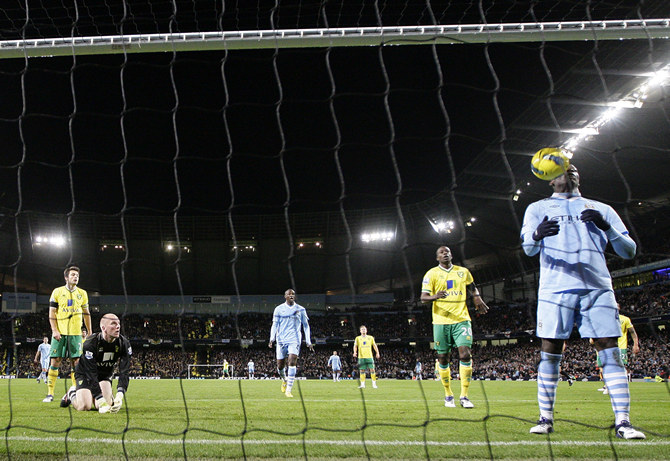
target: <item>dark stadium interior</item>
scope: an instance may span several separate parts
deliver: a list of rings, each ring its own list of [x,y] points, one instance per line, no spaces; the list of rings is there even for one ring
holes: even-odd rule
[[[317,331],[336,343],[354,337],[358,322],[371,323],[381,337],[427,348],[429,319],[418,299],[421,276],[434,264],[437,245],[450,245],[457,264],[468,266],[493,309],[491,316],[474,319],[477,334],[528,342],[532,337],[537,260],[523,256],[519,243],[520,222],[527,204],[551,193],[547,185],[530,174],[529,159],[538,148],[559,145],[667,63],[670,40],[649,40],[500,43],[481,45],[358,47],[90,56],[0,60],[0,80],[7,96],[0,108],[0,136],[5,142],[0,164],[0,262],[3,292],[47,294],[62,282],[62,268],[71,263],[81,266],[81,285],[92,295],[277,295],[291,285],[300,293],[354,294],[391,292],[396,302],[370,309],[353,305],[344,313],[310,312]],[[631,270],[633,279],[620,279],[620,297],[643,297],[626,311],[634,318],[657,318],[646,333],[651,342],[668,317],[666,275],[636,269],[670,256],[670,196],[667,185],[670,157],[669,86],[652,87],[641,108],[627,108],[575,150],[574,163],[580,167],[583,194],[611,205],[620,213],[639,247],[635,260],[610,259],[610,270]],[[92,1],[88,13],[73,25],[71,10],[35,10],[31,21],[23,25],[20,7],[6,9],[0,24],[7,40],[77,33],[155,33],[169,30],[271,28],[270,6],[221,11],[202,1],[174,16],[169,3],[157,5],[150,20],[139,7],[126,17],[118,6]],[[161,340],[184,341],[184,363],[193,359],[197,340],[267,338],[270,321],[264,313],[222,314],[206,339],[207,316],[184,316],[179,320],[122,312],[125,332],[138,341]],[[287,3],[272,18],[280,26],[329,21],[331,27],[418,24],[445,23],[480,23],[482,12],[475,8],[455,11],[449,2],[432,2],[434,12],[386,5],[379,19],[371,5],[353,10],[342,3],[322,16],[317,4],[300,3],[304,10]],[[584,20],[584,10],[562,3],[537,16],[517,1],[514,6],[491,5],[486,11],[488,21]],[[38,314],[2,314],[2,347],[13,337],[38,338],[46,332],[45,305],[37,305]],[[590,2],[591,19],[668,17],[667,1],[645,1],[643,7]],[[360,234],[392,229],[394,241],[365,243]],[[63,249],[40,245],[36,238],[52,233],[66,236]],[[217,354],[235,353],[239,371],[250,351],[222,349]],[[454,221],[451,232],[436,232],[434,226],[440,218]],[[144,354],[161,354],[166,351],[153,345]],[[95,22],[96,14],[110,15],[110,21]],[[161,330],[149,336],[144,323]]]

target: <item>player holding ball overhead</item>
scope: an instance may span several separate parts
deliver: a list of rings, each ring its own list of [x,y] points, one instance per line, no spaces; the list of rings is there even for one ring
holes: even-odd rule
[[[530,432],[536,434],[547,434],[553,432],[553,414],[563,343],[570,336],[573,325],[577,325],[581,337],[593,339],[603,366],[603,378],[609,390],[616,423],[616,436],[625,439],[644,439],[645,435],[631,426],[629,417],[630,397],[626,374],[617,343],[621,330],[611,277],[607,267],[604,252],[609,241],[618,255],[626,259],[634,258],[636,247],[619,215],[608,205],[582,197],[579,189],[580,176],[575,164],[570,164],[565,173],[548,182],[554,192],[550,197],[530,204],[525,213],[521,234],[522,248],[529,257],[539,254],[540,262],[536,334],[542,341],[540,362],[538,366],[538,399],[540,419]]]

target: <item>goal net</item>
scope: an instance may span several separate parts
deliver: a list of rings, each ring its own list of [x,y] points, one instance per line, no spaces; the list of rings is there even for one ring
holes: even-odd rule
[[[422,277],[435,263],[435,250],[444,244],[452,250],[454,263],[469,268],[489,306],[516,306],[513,314],[473,319],[473,335],[480,341],[509,341],[508,323],[529,337],[533,333],[539,261],[525,256],[518,241],[525,207],[552,194],[549,187],[530,173],[530,157],[542,147],[560,147],[570,152],[581,174],[583,195],[613,206],[638,245],[635,259],[624,262],[608,249],[608,267],[626,289],[668,277],[670,206],[666,172],[670,170],[670,8],[667,0],[630,2],[543,0],[529,2],[406,0],[313,1],[89,0],[53,2],[7,1],[0,8],[0,140],[0,264],[3,280],[3,311],[0,317],[0,370],[9,377],[31,368],[37,342],[51,331],[44,310],[68,263],[81,266],[81,284],[95,304],[119,314],[123,333],[134,341],[133,373],[155,376],[179,376],[188,362],[186,379],[222,377],[221,360],[234,352],[238,371],[253,359],[258,375],[276,377],[275,356],[267,346],[272,310],[289,286],[324,309],[311,317],[313,335],[320,340],[315,358],[299,357],[298,373],[329,377],[327,348],[349,352],[361,318],[378,329],[391,353],[386,372],[402,373],[400,362],[417,360],[413,335],[432,338],[430,315],[420,302]],[[635,456],[611,440],[610,418],[583,421],[577,412],[560,414],[564,424],[591,429],[591,435],[563,441],[513,438],[504,424],[517,424],[525,437],[538,412],[533,391],[527,408],[494,411],[487,381],[477,382],[477,411],[471,419],[482,432],[449,445],[435,428],[445,433],[465,419],[438,411],[430,381],[414,381],[412,407],[425,409],[413,424],[413,440],[390,440],[381,429],[402,430],[401,411],[388,411],[389,421],[370,419],[384,403],[361,392],[354,397],[364,421],[352,423],[338,411],[305,398],[290,435],[245,413],[266,394],[243,386],[266,384],[260,380],[234,384],[239,387],[193,399],[193,386],[234,383],[180,381],[164,393],[179,406],[169,415],[186,427],[175,440],[173,427],[134,427],[134,411],[144,416],[151,411],[133,403],[132,382],[120,428],[93,419],[91,429],[113,447],[110,456],[129,458],[124,434],[131,433],[145,457],[218,456],[223,445],[236,457],[440,458],[446,446],[454,457],[495,458],[512,447],[515,458],[572,458],[574,446],[584,447],[583,457]],[[31,442],[48,443],[48,453],[87,456],[86,434],[71,438],[78,419],[54,435],[40,421],[19,419],[37,407],[25,404],[36,395],[14,379],[2,383],[0,396],[6,456],[31,456]],[[222,393],[240,405],[233,430],[212,429],[210,415]],[[667,343],[658,325],[668,320],[662,307],[643,327],[660,347]],[[388,296],[383,307],[367,316],[360,307],[379,292]],[[537,350],[509,350],[534,370]],[[668,436],[667,423],[641,427],[649,434]],[[651,439],[645,450],[667,449],[667,444]],[[332,322],[331,309],[338,304],[343,314]],[[491,369],[510,358],[490,358]],[[261,418],[284,409],[253,412]],[[424,371],[435,358],[424,356]]]
[[[189,364],[187,368],[187,379],[222,379],[235,377],[234,369],[234,365],[229,365],[227,370],[225,372],[223,363],[219,364]]]

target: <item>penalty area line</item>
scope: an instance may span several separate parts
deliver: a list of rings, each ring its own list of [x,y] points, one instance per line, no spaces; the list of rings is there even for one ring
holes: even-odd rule
[[[246,445],[310,445],[389,446],[421,446],[470,447],[491,446],[495,447],[506,446],[546,446],[549,442],[545,440],[529,441],[460,442],[452,441],[439,442],[435,441],[410,441],[394,440],[390,441],[376,440],[368,440],[364,442],[360,440],[313,440],[291,439],[287,440],[265,439],[261,440],[255,439],[250,440],[232,439],[186,439],[185,443],[181,440],[147,439],[126,439],[125,444],[173,445],[190,444],[219,445],[238,445],[242,443]],[[551,441],[552,446],[608,446],[612,445],[639,446],[670,446],[670,441],[631,441]],[[48,442],[65,442],[65,437],[59,437],[8,436],[4,440],[11,441]],[[69,437],[67,443],[87,443],[122,444],[122,439],[106,438],[95,438],[89,437],[85,438]]]

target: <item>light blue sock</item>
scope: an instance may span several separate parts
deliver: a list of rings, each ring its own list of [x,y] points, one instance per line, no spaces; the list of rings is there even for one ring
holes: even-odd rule
[[[540,416],[553,421],[553,413],[557,386],[558,382],[560,362],[562,358],[562,354],[554,354],[541,352],[541,360],[538,367],[538,376],[537,380],[538,386],[538,403],[540,412]]]
[[[614,347],[599,351],[598,355],[602,364],[603,380],[609,393],[617,425],[623,421],[629,421],[630,396],[627,376],[626,371],[620,356],[620,351],[618,347]]]
[[[295,378],[296,374],[297,367],[295,366],[289,366],[288,368],[287,383],[287,388],[286,392],[291,392]]]

